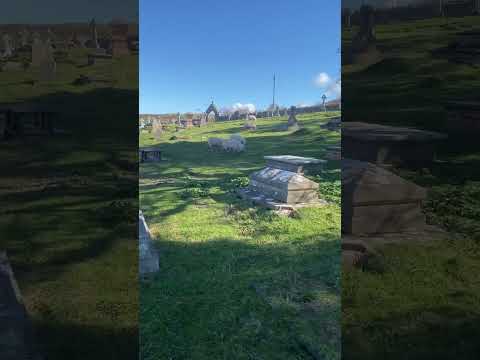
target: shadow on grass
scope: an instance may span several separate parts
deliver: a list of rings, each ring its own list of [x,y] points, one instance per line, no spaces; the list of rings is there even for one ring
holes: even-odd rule
[[[248,355],[263,358],[296,359],[300,357],[334,359],[340,359],[339,316],[340,312],[339,295],[339,271],[340,245],[339,236],[320,234],[318,239],[292,239],[289,243],[257,245],[254,241],[238,241],[221,238],[205,242],[180,242],[170,241],[161,237],[156,239],[160,254],[160,272],[152,281],[142,284],[140,321],[141,333],[141,354],[144,359],[179,358],[209,359],[214,358],[241,358]]]

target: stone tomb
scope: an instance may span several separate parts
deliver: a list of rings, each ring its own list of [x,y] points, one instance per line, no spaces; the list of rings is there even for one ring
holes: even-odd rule
[[[319,167],[326,161],[310,158],[286,155],[281,156],[267,156],[263,157],[267,160],[267,167],[250,175],[250,183],[248,187],[239,191],[240,196],[257,204],[276,210],[292,210],[296,207],[300,207],[310,205],[323,203],[318,199],[318,191],[319,185],[303,176],[306,167]]]
[[[148,148],[143,148],[139,149],[139,158],[141,163],[146,162],[158,162],[162,160],[161,153],[161,152],[158,148],[152,147],[146,147]]]
[[[450,132],[464,135],[477,136],[480,132],[480,101],[475,102],[451,102],[446,105],[446,109],[448,114],[447,121],[447,127]]]
[[[42,358],[38,354],[34,340],[33,327],[23,303],[22,298],[6,253],[0,251],[0,359],[5,360],[30,359],[35,360],[39,360]]]
[[[151,234],[144,217],[142,211],[139,211],[139,272],[141,276],[151,274],[159,271],[159,262],[158,253],[153,244],[151,238]]]
[[[421,231],[426,227],[425,217],[421,208],[422,203],[426,198],[427,193],[425,189],[382,168],[366,162],[348,159],[342,159],[342,233],[355,235],[412,231]]]
[[[436,147],[439,142],[447,138],[447,136],[439,133],[426,131],[410,128],[386,126],[382,125],[360,122],[347,122],[342,124],[342,155],[347,158],[370,162],[381,166],[400,165],[405,164],[417,166],[422,166],[430,163],[435,159]]]

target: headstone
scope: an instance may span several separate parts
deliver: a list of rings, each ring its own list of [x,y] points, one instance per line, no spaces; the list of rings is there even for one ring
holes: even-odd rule
[[[47,40],[44,45],[44,56],[43,60],[40,64],[40,81],[49,82],[55,80],[56,70],[56,64],[53,53],[53,49],[49,40]]]
[[[92,47],[96,49],[98,49],[99,48],[98,37],[95,19],[92,19],[90,23],[90,31],[91,39],[90,39]]]
[[[139,216],[139,271],[140,275],[146,275],[158,272],[159,270],[159,260],[158,253],[151,239],[150,231],[146,223],[145,219],[141,210],[140,209]]]
[[[344,122],[342,125],[342,151],[344,157],[373,163],[381,166],[400,165],[406,165],[421,166],[426,165],[435,160],[437,144],[448,136],[434,132],[402,127],[396,127],[360,122]]]
[[[296,116],[296,112],[297,110],[295,106],[291,106],[290,109],[289,113],[289,117],[286,126],[286,130],[293,130],[299,128],[298,120],[297,120]]]
[[[41,358],[37,352],[33,337],[33,328],[23,303],[21,295],[12,270],[5,252],[0,252],[0,359],[5,360],[11,360],[26,359],[39,360]]]
[[[347,234],[367,234],[397,232],[421,230],[425,227],[425,216],[422,211],[421,206],[426,197],[426,190],[382,168],[366,162],[348,159],[343,159],[342,164],[342,233]]]
[[[32,66],[35,67],[41,66],[42,61],[43,63],[46,56],[46,50],[45,46],[42,41],[39,37],[35,37],[33,41],[32,48]]]
[[[24,63],[9,61],[5,63],[2,68],[2,71],[17,71],[24,70]]]
[[[145,147],[147,148],[143,148],[139,149],[139,152],[140,162],[157,162],[162,160],[161,156],[161,152],[162,151],[157,148],[153,147]]]
[[[375,16],[373,7],[365,5],[360,8],[360,27],[358,32],[353,39],[351,46],[343,58],[345,63],[354,63],[371,64],[381,59],[381,55],[376,46],[375,23]]]
[[[10,57],[13,55],[12,42],[10,35],[6,34],[5,33],[2,37],[3,47],[3,52],[2,56],[5,57]]]

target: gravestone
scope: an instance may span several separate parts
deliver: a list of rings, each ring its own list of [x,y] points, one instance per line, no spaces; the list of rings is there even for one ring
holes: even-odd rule
[[[296,117],[296,108],[295,106],[291,106],[290,108],[288,121],[287,122],[287,126],[286,126],[288,130],[294,129],[299,127],[297,118]]]
[[[3,47],[3,52],[2,56],[5,57],[11,57],[13,54],[12,42],[12,38],[8,34],[4,34],[2,37]]]
[[[447,103],[446,108],[448,116],[447,117],[447,128],[449,132],[465,136],[478,136],[480,133],[480,101],[459,101]]]
[[[158,253],[151,239],[151,234],[144,217],[142,212],[140,209],[139,214],[139,272],[141,276],[150,274],[155,273],[159,271],[159,260]]]
[[[34,38],[32,46],[32,66],[35,67],[39,67],[44,60],[46,56],[46,49],[44,43],[38,36]]]
[[[90,26],[90,37],[91,35],[90,42],[89,46],[95,49],[99,49],[98,37],[95,19],[92,19],[89,26]]]
[[[325,124],[321,125],[321,128],[326,129],[330,131],[340,131],[342,122],[341,119],[341,117],[338,117],[331,119],[327,122]]]
[[[371,64],[381,59],[381,55],[376,46],[375,21],[375,13],[373,7],[365,5],[360,8],[360,25],[358,33],[353,38],[351,46],[348,50],[346,56],[343,56],[345,63],[354,63]]]
[[[291,210],[297,207],[319,204],[321,203],[318,197],[318,193],[319,185],[304,176],[305,169],[313,167],[320,168],[325,161],[323,160],[287,155],[280,156],[265,156],[267,163],[265,168],[250,175],[250,182],[248,187],[238,191],[239,195],[243,198],[266,207],[277,210]]]
[[[40,64],[40,81],[43,81],[47,82],[55,80],[56,70],[56,64],[53,53],[54,53],[53,49],[49,40],[44,43],[44,56],[43,60]]]
[[[396,127],[360,122],[344,122],[342,125],[342,151],[344,157],[373,163],[381,166],[402,165],[422,166],[430,164],[435,158],[437,144],[448,137],[439,133],[434,132],[402,127]]]
[[[161,152],[158,148],[152,147],[146,147],[148,148],[143,148],[139,149],[139,155],[140,161],[141,163],[146,162],[158,162],[162,160],[161,156]]]
[[[2,68],[2,71],[17,71],[24,70],[24,64],[20,62],[9,61],[5,63]]]
[[[37,352],[34,340],[33,328],[22,300],[19,289],[7,257],[4,252],[0,252],[0,359],[5,360],[16,360],[23,359],[40,360],[41,358]]]
[[[422,203],[426,198],[426,190],[419,186],[396,175],[385,169],[366,162],[348,159],[342,159],[342,233],[359,235],[366,234],[412,231],[422,230],[426,226],[425,217],[421,208]]]

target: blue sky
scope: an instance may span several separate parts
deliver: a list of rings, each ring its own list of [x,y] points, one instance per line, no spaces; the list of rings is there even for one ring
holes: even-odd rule
[[[176,0],[172,1],[140,0],[140,113],[164,113],[171,112],[204,111],[212,98],[219,107],[229,107],[235,104],[253,104],[260,110],[272,103],[272,76],[276,72],[277,82],[277,103],[286,106],[319,103],[323,93],[328,92],[329,100],[338,96],[338,86],[334,85],[340,74],[340,0]]]
[[[99,22],[106,22],[118,18],[135,21],[138,17],[138,0],[83,0],[79,1],[65,0],[11,0],[9,1],[2,1],[0,23],[29,23],[33,24],[81,22],[90,21],[93,17]]]

